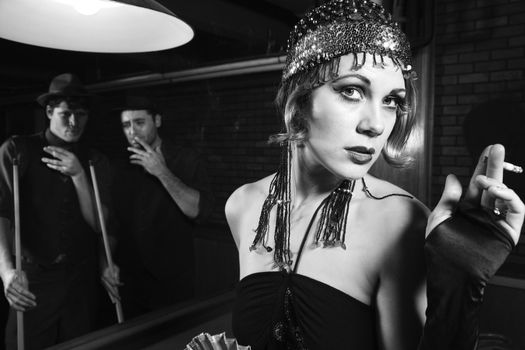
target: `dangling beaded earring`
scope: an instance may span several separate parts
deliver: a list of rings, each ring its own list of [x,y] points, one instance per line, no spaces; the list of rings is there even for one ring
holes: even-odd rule
[[[356,180],[345,180],[321,203],[321,214],[314,240],[314,245],[318,246],[321,241],[324,247],[341,247],[346,250],[345,240],[347,221],[350,201],[351,201]]]
[[[256,250],[259,245],[263,246],[267,252],[271,252],[272,248],[267,245],[269,230],[269,220],[271,211],[277,204],[276,223],[274,238],[275,242],[274,261],[276,266],[283,268],[292,264],[291,255],[289,248],[290,242],[290,227],[291,185],[291,146],[290,142],[285,142],[281,144],[281,155],[279,167],[275,175],[270,184],[269,193],[263,204],[257,228],[255,229],[256,235],[252,244],[250,247],[250,251]]]
[[[289,269],[293,263],[290,250],[290,222],[291,200],[291,145],[288,141],[282,147],[280,163],[278,170],[270,184],[269,193],[263,204],[258,225],[255,231],[256,235],[250,248],[250,252],[261,246],[268,252],[274,251],[267,243],[269,235],[269,224],[270,214],[274,206],[277,206],[275,231],[274,236],[275,244],[274,257],[275,267],[282,269]],[[319,221],[315,236],[315,246],[322,242],[324,247],[341,247],[346,250],[345,238],[349,206],[355,185],[355,180],[345,180],[322,201],[314,215],[313,221],[317,213],[321,212]]]

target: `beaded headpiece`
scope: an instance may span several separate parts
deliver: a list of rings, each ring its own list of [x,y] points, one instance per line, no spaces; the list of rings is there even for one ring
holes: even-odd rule
[[[400,67],[405,71],[411,71],[411,56],[410,45],[406,36],[392,19],[391,15],[381,6],[369,0],[331,0],[325,4],[315,8],[307,13],[295,26],[290,34],[287,47],[287,58],[283,73],[282,80],[285,81],[298,72],[305,71],[335,58],[351,53],[368,53],[381,58],[389,57]]]

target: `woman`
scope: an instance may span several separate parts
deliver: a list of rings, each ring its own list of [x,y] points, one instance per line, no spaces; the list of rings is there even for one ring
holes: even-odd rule
[[[434,272],[434,264],[449,266],[450,259],[440,259],[441,253],[457,243],[459,256],[464,256],[460,250],[471,245],[470,238],[461,236],[455,241],[432,239],[427,245],[427,268],[434,273],[429,278],[427,321],[422,339],[425,305],[425,260],[423,248],[426,230],[427,234],[451,215],[461,195],[461,186],[454,176],[449,177],[442,199],[429,217],[426,207],[401,188],[367,174],[370,168],[381,155],[393,166],[401,166],[410,162],[401,152],[414,122],[414,94],[409,45],[406,38],[383,8],[369,1],[334,0],[307,13],[290,34],[288,54],[277,102],[283,113],[286,130],[272,139],[284,145],[281,163],[276,174],[241,187],[232,194],[226,205],[226,216],[239,251],[240,279],[237,299],[233,314],[233,331],[240,344],[251,345],[253,349],[412,349],[439,346],[443,349],[454,348],[459,341],[471,346],[477,334],[476,317],[470,319],[471,329],[458,331],[461,335],[434,346],[453,330],[439,328],[444,324],[453,324],[447,317],[459,319],[455,313],[447,314],[449,303],[481,291],[488,277],[485,273],[468,293],[448,293],[446,277],[455,274]],[[486,148],[474,174],[464,201],[474,207],[506,209],[506,216],[496,217],[498,229],[503,232],[500,255],[490,251],[484,271],[493,274],[518,238],[524,215],[524,205],[515,193],[502,184],[504,150],[501,145]],[[478,256],[458,264],[465,268],[480,265]],[[458,219],[449,220],[450,231],[456,232]],[[482,219],[475,230],[488,227]],[[430,237],[449,237],[434,231]],[[472,314],[476,314],[477,303],[471,303]]]

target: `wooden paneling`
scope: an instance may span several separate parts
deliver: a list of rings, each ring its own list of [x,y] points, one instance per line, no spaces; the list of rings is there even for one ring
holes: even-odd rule
[[[396,184],[409,192],[428,206],[430,206],[430,182],[431,176],[430,172],[432,168],[431,160],[432,156],[431,149],[432,145],[433,117],[433,82],[432,59],[432,47],[426,47],[419,50],[415,58],[415,70],[420,78],[416,80],[416,84],[418,96],[416,112],[417,116],[417,122],[409,140],[407,146],[406,153],[414,158],[414,163],[409,167],[400,169],[390,167],[381,157],[371,170],[373,175]]]

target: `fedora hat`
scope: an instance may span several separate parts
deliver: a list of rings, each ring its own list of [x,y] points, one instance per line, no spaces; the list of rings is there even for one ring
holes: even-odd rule
[[[76,75],[69,73],[65,73],[57,76],[53,78],[50,84],[48,92],[38,96],[37,101],[40,105],[45,107],[49,99],[57,97],[93,97],[93,95],[88,92],[80,80]]]
[[[154,100],[150,98],[145,96],[135,95],[129,95],[131,96],[126,95],[126,96],[121,97],[117,100],[115,104],[116,106],[112,109],[116,111],[133,110],[151,110],[156,112],[158,111],[158,107]]]

